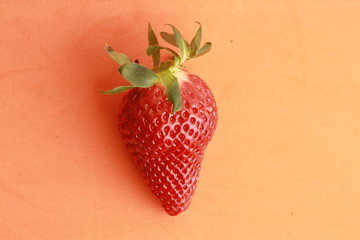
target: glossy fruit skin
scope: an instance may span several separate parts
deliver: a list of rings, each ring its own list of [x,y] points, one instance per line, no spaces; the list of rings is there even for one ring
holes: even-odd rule
[[[187,209],[195,190],[205,149],[212,137],[216,128],[218,119],[216,102],[212,93],[204,81],[195,75],[187,73],[187,80],[179,82],[183,101],[183,108],[172,116],[171,111],[172,106],[167,98],[164,87],[159,84],[149,88],[137,88],[130,90],[124,98],[121,104],[118,124],[122,137],[128,150],[131,154],[144,179],[152,191],[161,202],[162,206],[169,215],[176,215]]]

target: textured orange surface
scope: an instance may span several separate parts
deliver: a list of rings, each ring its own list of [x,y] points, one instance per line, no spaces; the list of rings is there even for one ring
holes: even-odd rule
[[[87,1],[0,1],[0,31],[0,239],[13,240],[39,240],[200,239],[286,240],[291,239],[359,239],[360,233],[360,3],[356,1],[259,1],[255,0],[203,1],[135,1],[131,0]],[[99,94],[98,89],[108,89],[124,82],[116,70],[116,64],[104,53],[104,42],[147,65],[151,61],[145,54],[147,24],[149,20],[156,31],[169,30],[163,23],[173,23],[190,39],[197,28],[195,21],[203,23],[204,39],[213,41],[213,49],[209,54],[187,63],[186,68],[204,78],[213,91],[219,106],[219,126],[206,152],[198,187],[189,210],[176,217],[167,216],[143,182],[122,143],[116,125],[117,107],[122,96],[106,96]]]

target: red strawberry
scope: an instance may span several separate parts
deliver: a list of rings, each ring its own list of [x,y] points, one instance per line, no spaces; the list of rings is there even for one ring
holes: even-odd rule
[[[111,57],[121,65],[120,72],[132,85],[128,86],[122,86],[103,92],[107,94],[119,93],[130,89],[124,99],[120,108],[119,123],[119,129],[127,148],[132,155],[142,175],[154,194],[159,198],[166,212],[170,215],[176,215],[187,209],[195,190],[205,149],[213,135],[217,124],[217,107],[212,93],[206,83],[197,76],[182,69],[184,61],[201,55],[209,51],[212,45],[208,42],[200,49],[201,34],[202,30],[201,25],[190,45],[185,41],[179,31],[171,25],[174,34],[160,32],[164,40],[180,49],[180,56],[173,50],[158,45],[157,39],[150,25],[149,26],[148,34],[149,38],[149,47],[146,52],[153,57],[154,66],[152,70],[131,61],[125,54],[118,53],[106,45],[106,50]],[[168,51],[172,54],[173,60],[159,63],[160,57],[160,48]]]

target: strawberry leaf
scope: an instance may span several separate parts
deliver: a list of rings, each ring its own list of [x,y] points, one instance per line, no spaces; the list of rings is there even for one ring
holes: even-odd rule
[[[121,93],[127,90],[134,88],[136,88],[136,86],[120,86],[118,87],[117,87],[113,89],[106,91],[101,91],[102,93],[107,94],[112,94]]]
[[[116,52],[116,51],[109,46],[110,45],[105,44],[105,50],[110,57],[116,62],[120,65],[121,65],[132,62],[131,61],[131,59],[125,54]]]
[[[196,53],[200,47],[201,40],[202,36],[202,27],[200,23],[198,22],[196,22],[200,25],[198,30],[197,30],[196,34],[192,40],[190,44],[190,58],[194,57],[196,54]]]
[[[207,44],[206,42],[202,48],[198,50],[195,56],[196,57],[198,57],[205,54],[210,51],[212,45],[211,42],[207,42]]]
[[[174,35],[166,32],[160,32],[160,34],[163,39],[164,40],[168,43],[176,47],[178,47],[178,45],[176,41],[176,39]]]
[[[180,88],[177,78],[170,72],[172,71],[166,71],[168,72],[164,72],[161,76],[161,80],[165,86],[166,92],[167,97],[172,104],[173,104],[172,113],[173,114],[180,110],[182,107],[182,100]]]
[[[180,65],[185,62],[188,58],[190,53],[189,49],[189,45],[185,40],[181,34],[178,29],[177,29],[173,26],[170,24],[166,24],[168,25],[172,28],[176,41],[177,44],[180,50],[180,57],[181,61],[179,65]]]
[[[149,46],[156,45],[158,45],[158,41],[156,36],[149,22],[148,27],[148,40]],[[158,66],[160,59],[160,49],[156,50],[151,53],[154,65],[154,67]]]
[[[159,68],[160,72],[166,71],[165,70],[167,69],[165,63],[163,62],[162,61]]]
[[[150,87],[156,83],[159,79],[159,78],[153,71],[146,67],[142,65],[135,63],[127,63],[122,66],[119,70],[126,80],[132,84],[137,87],[141,87],[145,88]]]
[[[158,50],[163,49],[171,53],[174,58],[175,66],[181,65],[180,64],[180,56],[173,50],[169,48],[157,45],[151,45],[153,46],[149,46],[147,50],[147,54],[150,55],[155,51],[160,51]]]

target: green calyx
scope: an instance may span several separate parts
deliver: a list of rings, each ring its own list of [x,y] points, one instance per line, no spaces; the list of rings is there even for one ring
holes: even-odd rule
[[[160,46],[157,38],[150,24],[148,24],[148,40],[149,46],[146,51],[148,55],[152,57],[153,61],[153,68],[151,69],[138,63],[132,62],[130,58],[125,54],[117,52],[109,46],[105,44],[105,50],[110,57],[120,65],[119,71],[123,76],[131,85],[127,86],[120,86],[107,91],[101,91],[105,94],[109,94],[120,93],[133,88],[139,87],[144,88],[148,88],[156,84],[161,84],[165,87],[168,100],[173,104],[172,113],[173,114],[182,109],[182,101],[179,81],[179,77],[183,73],[180,69],[186,60],[198,57],[208,52],[211,48],[211,42],[206,42],[201,48],[202,28],[201,24],[197,22],[200,25],[190,44],[185,40],[179,30],[172,25],[166,23],[166,25],[171,27],[173,33],[161,32],[160,34],[163,40],[173,46],[178,47],[178,52],[168,47]],[[172,58],[169,60],[161,62],[160,50],[164,50],[171,54]]]

